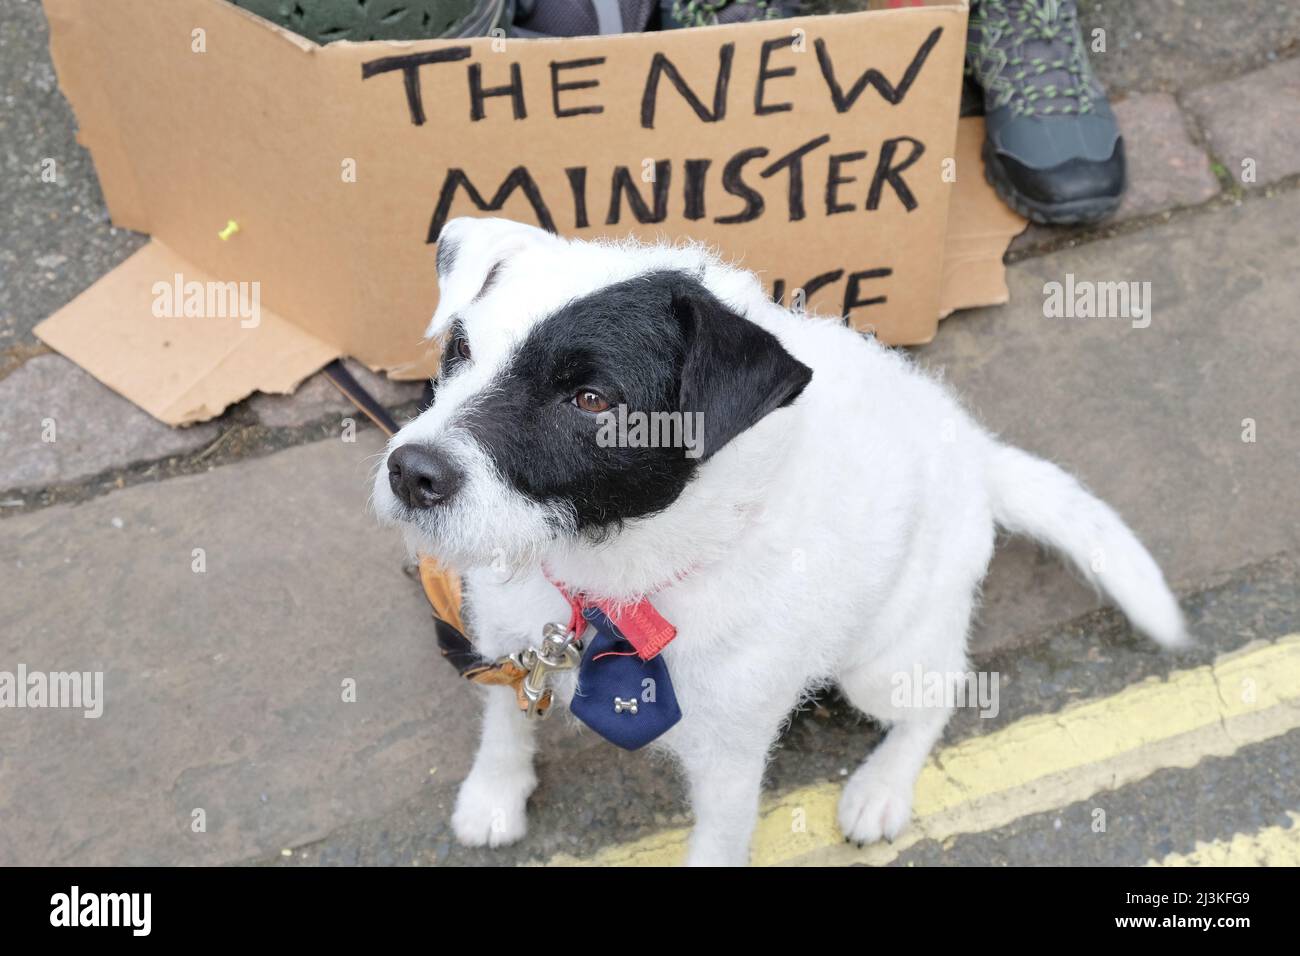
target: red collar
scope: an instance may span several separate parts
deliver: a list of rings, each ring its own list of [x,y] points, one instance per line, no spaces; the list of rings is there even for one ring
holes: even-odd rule
[[[570,605],[569,631],[580,635],[585,627],[584,609],[595,608],[605,614],[634,648],[641,659],[647,661],[658,655],[676,636],[676,628],[655,609],[648,597],[643,597],[635,604],[590,598],[582,592],[573,592],[546,572],[546,577],[559,591]]]

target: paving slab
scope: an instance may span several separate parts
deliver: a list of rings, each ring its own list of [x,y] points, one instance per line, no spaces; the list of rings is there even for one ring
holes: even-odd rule
[[[1176,91],[1244,73],[1290,54],[1300,42],[1300,4],[1284,0],[1079,0],[1080,20],[1095,71],[1112,94],[1121,95],[1137,92]],[[804,0],[803,7],[807,13],[837,13],[866,9],[867,0]],[[1105,30],[1105,52],[1092,52],[1095,29]]]
[[[1300,173],[1300,56],[1229,81],[1208,86],[1185,95],[1185,100],[1204,130],[1213,152],[1234,179],[1246,188],[1274,183]],[[1248,170],[1253,178],[1244,178]]]
[[[1170,92],[1192,87],[1257,68],[1295,48],[1300,39],[1300,4],[1283,0],[1080,0],[1080,17],[1090,48],[1094,29],[1106,30],[1106,53],[1091,53],[1092,64],[1101,79],[1113,93],[1160,90]]]
[[[279,395],[258,393],[249,399],[249,405],[263,425],[274,428],[297,427],[317,422],[329,417],[353,413],[356,408],[341,393],[324,374],[319,373],[308,378],[290,395]],[[390,379],[385,375],[373,372],[353,359],[345,359],[344,364],[359,384],[384,406],[390,409],[418,400],[423,390],[423,382],[401,382]]]
[[[416,401],[422,396],[424,385],[424,381],[397,381],[384,374],[374,372],[355,360],[350,358],[344,360],[345,365],[360,385],[367,389],[379,402],[390,408]]]
[[[318,373],[303,381],[291,395],[256,393],[247,400],[249,408],[254,412],[261,424],[274,428],[297,427],[347,414],[354,407],[324,375]]]
[[[1185,216],[1164,226],[1017,263],[1007,272],[1012,302],[1004,307],[961,313],[944,321],[935,342],[915,352],[925,366],[942,370],[982,421],[1006,439],[1069,468],[1131,523],[1176,586],[1187,587],[1223,570],[1300,548],[1300,447],[1295,370],[1300,367],[1300,338],[1295,334],[1296,262],[1300,256],[1300,192]],[[1019,641],[1042,627],[1097,606],[1095,596],[1031,544],[1013,540],[995,555],[974,640],[978,648]],[[1065,281],[1068,273],[1078,280],[1151,282],[1152,306],[1149,328],[1135,328],[1125,319],[1044,317],[1045,284]]]
[[[181,429],[164,425],[60,355],[49,354],[32,357],[0,381],[0,491],[42,487],[73,482],[108,470],[195,451],[213,441],[220,429],[212,422]]]
[[[1129,185],[1115,219],[1121,221],[1179,207],[1198,205],[1219,193],[1219,185],[1205,153],[1191,140],[1182,113],[1174,96],[1166,93],[1134,94],[1114,106],[1115,112],[1125,139]]]
[[[1113,215],[1100,224],[1074,227],[1054,227],[1031,223],[1026,230],[1014,238],[1010,248],[1014,255],[1060,244],[1062,239],[1085,238],[1124,222],[1180,208],[1197,206],[1220,193],[1220,185],[1205,151],[1193,141],[1186,118],[1172,93],[1133,94],[1113,105],[1125,141],[1128,183],[1121,205]]]
[[[1183,865],[1258,866],[1296,866],[1295,857],[1273,858],[1264,847],[1251,847],[1251,836],[1271,826],[1291,830],[1300,802],[1300,730],[1245,747],[1228,757],[1209,756],[1191,768],[1161,769],[1142,781],[1045,812],[1028,815],[996,830],[939,841],[926,839],[891,862],[891,866],[1069,866],[1139,867],[1164,861],[1172,855],[1192,857]],[[1106,814],[1107,829],[1097,832],[1099,804]],[[1237,852],[1229,858],[1226,852],[1237,834]],[[1250,781],[1245,793],[1242,781]]]
[[[457,678],[437,653],[427,607],[416,585],[401,573],[402,549],[394,533],[376,527],[366,509],[369,469],[382,443],[372,430],[351,444],[332,439],[199,475],[131,488],[75,506],[58,506],[0,521],[0,671],[103,671],[105,709],[97,720],[69,710],[0,710],[0,864],[200,864],[260,856],[324,834],[348,820],[374,816],[443,779],[464,776],[472,750],[476,710],[472,687]],[[206,811],[206,832],[192,832],[195,809]],[[355,681],[355,702],[344,702],[344,681]],[[195,573],[195,549],[202,549],[205,571]]]
[[[67,711],[0,711],[0,863],[202,863],[278,857],[279,847],[319,842],[305,862],[485,862],[503,857],[449,848],[448,806],[473,751],[474,695],[437,657],[419,589],[400,574],[401,548],[365,514],[367,456],[379,451],[378,435],[362,431],[354,445],[328,440],[194,476],[129,488],[76,506],[58,506],[0,521],[0,669],[103,670],[107,695],[104,716],[92,720]],[[1012,267],[1010,306],[954,316],[919,357],[943,369],[985,421],[1011,440],[1074,469],[1136,527],[1179,587],[1188,589],[1239,565],[1298,548],[1297,460],[1293,265],[1300,250],[1300,193],[1188,216],[1170,225]],[[73,120],[54,84],[38,0],[3,0],[0,11],[0,199],[8,229],[0,254],[0,349],[30,338],[30,327],[128,255],[142,240],[108,225],[88,158],[73,141]],[[1117,92],[1203,89],[1184,103],[1205,101],[1202,128],[1231,146],[1262,130],[1284,145],[1299,125],[1277,128],[1285,108],[1271,72],[1240,79],[1265,100],[1241,100],[1241,88],[1214,81],[1256,68],[1300,41],[1300,5],[1279,0],[1083,0],[1085,27],[1105,26],[1110,47],[1094,62]],[[549,723],[541,802],[549,808],[519,856],[550,855],[571,833],[590,844],[680,821],[682,804],[671,772]],[[990,654],[1096,606],[1093,596],[1033,546],[1013,542],[999,549],[986,589],[975,649]],[[1167,98],[1130,96],[1120,118],[1149,148],[1131,201],[1155,211],[1205,185],[1184,131],[1179,139]],[[783,740],[772,771],[776,783],[798,783],[852,764],[874,737],[839,709],[818,707]],[[1085,279],[1151,281],[1156,298],[1152,325],[1139,330],[1115,320],[1043,318],[1043,286],[1068,272]],[[33,407],[18,370],[0,382],[0,477]],[[112,417],[83,433],[138,461],[164,454],[127,435]],[[1075,685],[1055,657],[1030,683],[1055,701]],[[107,448],[85,447],[48,480],[75,480]],[[1243,102],[1263,104],[1264,125],[1236,116]],[[40,160],[58,159],[59,181],[40,183]],[[193,832],[193,811],[206,811],[206,833]],[[356,680],[356,703],[341,699],[346,679]],[[1261,163],[1274,173],[1300,153]],[[1256,441],[1241,441],[1245,419],[1255,422]],[[194,572],[194,548],[202,548],[206,571]],[[1251,583],[1231,587],[1231,595],[1258,593]],[[1108,642],[1123,642],[1123,628],[1110,626]],[[109,403],[98,393],[80,409]]]
[[[446,816],[474,748],[475,700],[435,653],[423,598],[397,569],[402,555],[393,534],[374,527],[364,509],[368,458],[380,450],[378,434],[363,431],[354,445],[331,439],[186,478],[126,489],[75,507],[59,506],[1,521],[0,668],[104,671],[105,715],[93,720],[68,711],[0,712],[0,863],[194,863],[277,858],[281,846],[309,847],[307,862],[484,861],[503,857],[452,848]],[[1298,348],[1288,320],[1294,250],[1300,246],[1300,193],[1197,214],[1163,228],[1016,265],[1011,271],[1012,305],[951,318],[919,359],[946,374],[985,421],[1012,441],[1069,466],[1131,521],[1181,589],[1271,554],[1297,551],[1300,509],[1293,474],[1299,448],[1290,402]],[[554,720],[548,725],[544,787],[587,794],[578,801],[539,798],[550,811],[520,855],[567,851],[680,821],[680,787],[665,764],[618,753]],[[1096,602],[1051,559],[1014,544],[995,557],[975,646],[980,654],[1014,652],[1017,641],[1089,610]],[[848,767],[874,737],[849,713],[818,708],[784,739],[773,773],[790,782]],[[1109,319],[1044,319],[1043,287],[1068,271],[1086,279],[1151,281],[1155,300],[1148,329]],[[1034,685],[1051,695],[1068,691],[1070,678],[1048,669]],[[1109,642],[1133,642],[1113,614],[1102,618]],[[1256,419],[1257,441],[1242,443],[1242,420]],[[205,810],[207,832],[191,832],[194,810]],[[356,703],[341,697],[348,678],[356,680]],[[202,548],[206,571],[194,572],[195,548]],[[1214,609],[1200,609],[1192,618],[1202,628]]]
[[[539,748],[539,787],[529,803],[529,834],[519,844],[499,849],[470,849],[455,844],[448,822],[458,782],[448,778],[389,813],[342,828],[322,840],[258,861],[283,866],[352,865],[506,865],[592,858],[615,843],[623,844],[620,862],[651,866],[665,861],[664,841],[654,834],[691,825],[682,782],[668,762],[645,752],[627,753],[604,743],[581,753],[559,751],[550,739]],[[1239,652],[1250,642],[1295,633],[1300,624],[1299,579],[1294,562],[1279,559],[1244,569],[1202,592],[1184,597],[1184,605],[1203,646],[1183,655],[1164,654],[1131,634],[1118,615],[1104,610],[1070,622],[1030,648],[1010,648],[977,657],[977,668],[1000,675],[999,713],[992,721],[971,707],[959,708],[945,730],[940,747],[964,744],[1008,725],[1115,694],[1145,681],[1166,681],[1173,671],[1207,664],[1226,652]],[[841,783],[881,736],[879,728],[858,715],[832,691],[797,713],[775,747],[765,775],[765,796],[784,795],[787,808],[796,792],[832,784],[820,811],[807,805],[807,831],[815,831],[817,817],[830,821]],[[1235,828],[1259,820],[1245,808],[1275,790],[1270,780],[1236,779],[1236,797],[1242,811],[1232,821]],[[1086,845],[1048,848],[1031,862],[1078,862]],[[1186,835],[1199,832],[1197,807],[1176,803]],[[1008,771],[1035,765],[1022,740],[1016,754],[1006,753]],[[1002,849],[977,846],[959,854],[957,861],[980,864],[980,848],[990,857]],[[1147,848],[1165,834],[1147,828],[1140,837]],[[1156,736],[1163,725],[1159,712],[1150,714]],[[889,850],[882,846],[863,855],[867,860]],[[790,853],[789,839],[776,841]],[[779,831],[766,827],[769,840]]]
[[[90,156],[75,140],[75,117],[59,89],[49,54],[47,21],[39,0],[5,0],[0,5],[0,208],[3,212],[4,241],[0,241],[0,350],[34,341],[31,329],[141,247],[147,237],[111,226]],[[42,178],[46,160],[53,160],[54,181]]]

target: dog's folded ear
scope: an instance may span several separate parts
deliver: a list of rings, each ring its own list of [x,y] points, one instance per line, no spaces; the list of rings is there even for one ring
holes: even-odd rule
[[[673,288],[672,309],[682,331],[685,351],[681,374],[679,400],[682,413],[701,413],[704,439],[703,461],[774,410],[790,405],[800,394],[812,378],[812,370],[794,358],[774,335],[730,309],[723,302],[697,282],[683,277]]]
[[[536,227],[500,218],[459,217],[446,223],[438,237],[437,261],[439,296],[438,305],[425,336],[432,339],[446,332],[455,321],[457,313],[485,294],[508,265],[511,257],[536,242],[556,241],[552,235]]]

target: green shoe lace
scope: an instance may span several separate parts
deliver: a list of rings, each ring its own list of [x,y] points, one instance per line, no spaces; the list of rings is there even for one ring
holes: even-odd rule
[[[1102,93],[1097,84],[1084,48],[1074,0],[978,0],[971,12],[971,39],[968,45],[967,68],[991,98],[990,109],[1010,105],[1016,115],[1041,116],[1091,113]]]

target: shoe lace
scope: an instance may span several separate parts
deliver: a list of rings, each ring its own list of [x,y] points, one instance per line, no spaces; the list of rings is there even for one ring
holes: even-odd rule
[[[995,108],[1010,104],[1017,115],[1085,114],[1093,111],[1098,94],[1083,43],[1074,3],[1057,0],[980,0],[972,15],[979,29],[978,40],[969,45],[971,68],[985,90],[993,95]],[[1060,83],[1052,76],[1065,74]]]

